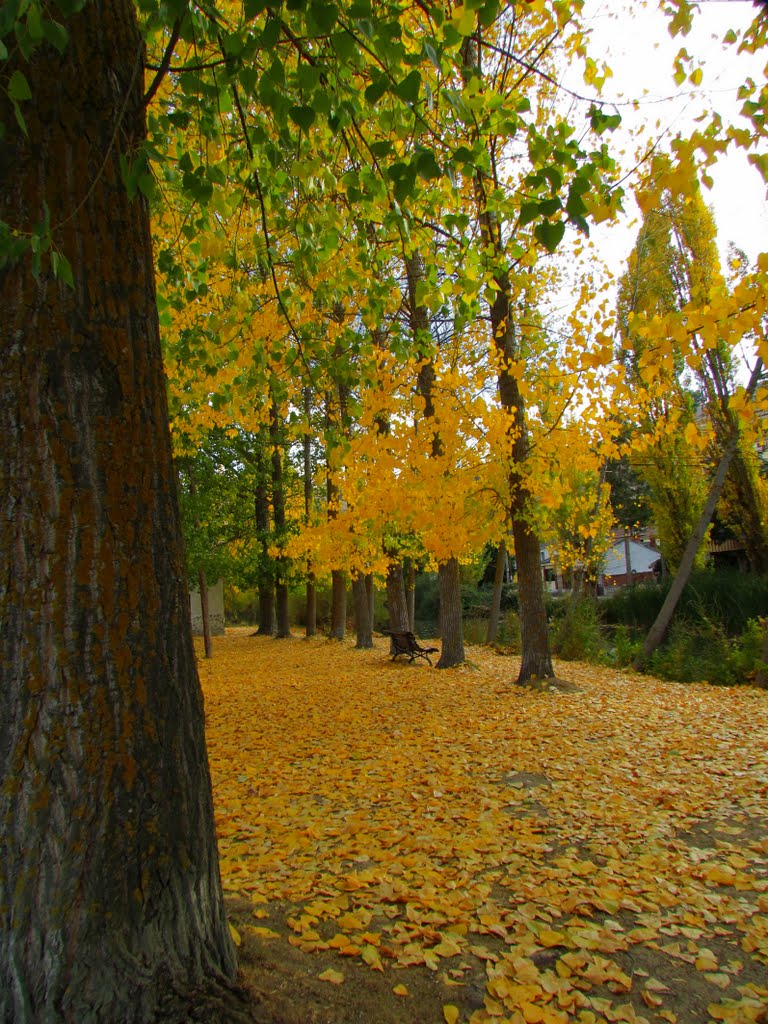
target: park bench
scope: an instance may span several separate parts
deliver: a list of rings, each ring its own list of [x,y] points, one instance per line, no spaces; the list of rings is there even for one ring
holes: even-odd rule
[[[413,632],[405,631],[383,630],[383,633],[391,638],[392,646],[392,661],[401,655],[408,656],[411,663],[416,658],[424,658],[430,666],[432,665],[429,655],[433,653],[438,653],[440,649],[431,647],[422,647]]]

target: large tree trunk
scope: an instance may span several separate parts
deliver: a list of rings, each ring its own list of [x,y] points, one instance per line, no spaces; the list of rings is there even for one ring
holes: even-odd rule
[[[333,639],[343,640],[346,633],[346,611],[347,603],[346,574],[340,570],[332,570],[331,624],[329,636]]]
[[[518,683],[524,684],[534,679],[542,679],[554,676],[549,644],[549,630],[544,597],[539,538],[532,532],[523,518],[515,517],[512,523],[519,592],[519,607],[521,630],[521,646],[522,652]]]
[[[387,604],[389,615],[389,629],[393,631],[408,631],[414,629],[409,614],[402,562],[397,561],[389,565],[386,581]],[[395,643],[390,639],[390,655],[395,653]]]
[[[465,659],[463,632],[463,619],[460,592],[460,579],[459,564],[457,558],[452,558],[438,566],[438,581],[440,604],[440,620],[441,654],[436,667],[442,669],[456,666],[464,663]]]
[[[373,647],[372,630],[370,616],[370,608],[365,575],[359,574],[353,578],[352,583],[356,632],[356,649],[368,649]]]
[[[259,620],[258,627],[255,635],[274,636],[276,633],[275,600],[274,587],[270,584],[263,582],[258,585]]]
[[[201,1006],[209,979],[232,979],[235,965],[221,894],[204,734],[203,703],[195,667],[157,320],[148,210],[143,198],[128,202],[118,162],[130,158],[144,136],[140,41],[131,0],[94,0],[66,23],[71,38],[64,55],[44,46],[24,68],[33,96],[23,107],[30,137],[19,132],[5,89],[0,90],[0,118],[7,131],[0,150],[0,217],[24,233],[43,218],[43,203],[49,206],[55,243],[74,267],[74,288],[53,279],[46,259],[37,281],[27,260],[0,270],[0,509],[0,776],[0,1020],[17,1024],[144,1024],[170,1018],[169,1000],[196,995]]]
[[[507,561],[506,543],[502,540],[498,546],[492,596],[486,639],[486,643],[491,644],[495,643],[497,636],[500,617],[501,601],[505,569]]]

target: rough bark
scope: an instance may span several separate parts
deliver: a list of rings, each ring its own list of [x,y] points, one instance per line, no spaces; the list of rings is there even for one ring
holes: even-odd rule
[[[0,270],[0,509],[0,774],[0,1020],[7,1024],[144,1024],[169,1018],[168,1001],[191,1007],[191,993],[217,978],[223,989],[234,974],[234,957],[222,903],[204,733],[203,704],[196,672],[165,397],[147,204],[127,199],[118,160],[130,157],[144,136],[142,48],[130,0],[94,0],[66,22],[71,40],[63,56],[45,46],[23,68],[34,97],[23,106],[30,137],[18,130],[5,90],[0,90],[0,117],[7,131],[0,150],[0,218],[27,232],[50,209],[55,242],[74,267],[74,288],[53,279],[46,264],[35,281],[27,261]]]
[[[505,569],[507,560],[506,543],[502,540],[498,546],[491,603],[486,639],[486,643],[491,644],[495,643],[497,636],[500,617],[501,601]]]
[[[416,569],[413,560],[409,558],[404,564],[404,571],[409,627],[412,632],[415,628],[415,591]]]
[[[519,610],[521,629],[521,663],[518,679],[520,685],[530,681],[554,676],[549,643],[549,630],[544,597],[539,540],[522,517],[515,517],[512,523],[519,592]]]
[[[212,642],[210,624],[208,587],[207,579],[205,571],[201,569],[198,574],[198,585],[200,597],[201,614],[205,657],[208,659],[212,658]]]
[[[459,564],[457,558],[452,558],[438,566],[438,580],[440,609],[441,654],[436,666],[440,669],[452,667],[465,663],[463,632],[463,619],[460,592],[460,579]]]
[[[390,564],[387,575],[386,582],[387,605],[389,614],[389,629],[393,631],[408,631],[413,629],[409,614],[402,562],[397,561]],[[390,639],[390,655],[395,653],[394,643]]]
[[[354,577],[352,583],[356,632],[356,649],[368,649],[373,647],[372,630],[369,609],[370,608],[365,576],[361,574]]]
[[[375,591],[374,578],[372,573],[368,573],[365,578],[366,594],[367,594],[369,619],[371,628],[373,631],[375,620]]]
[[[275,599],[274,587],[270,584],[260,583],[258,587],[259,621],[256,635],[265,636],[275,636],[276,632]]]

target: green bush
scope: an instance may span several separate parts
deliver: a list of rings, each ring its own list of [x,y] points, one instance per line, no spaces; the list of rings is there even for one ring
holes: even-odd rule
[[[757,620],[749,620],[743,633],[737,637],[729,637],[723,626],[708,619],[694,621],[681,617],[672,624],[666,641],[652,656],[648,665],[649,672],[662,678],[684,682],[705,681],[715,685],[735,685],[747,683],[753,678],[760,659],[763,636],[762,627]]]
[[[749,622],[763,614],[768,606],[768,577],[732,570],[718,570],[708,569],[693,573],[681,597],[676,613],[682,619],[696,620],[703,618],[714,621],[721,625],[729,637],[737,637],[745,631]],[[641,584],[621,589],[601,602],[605,623],[612,625],[623,625],[648,630],[658,614],[671,584],[669,580],[661,584]]]
[[[605,644],[602,632],[602,625],[597,602],[594,598],[572,597],[562,602],[562,612],[552,621],[552,650],[555,655],[564,660],[599,660],[605,651]]]
[[[632,629],[625,625],[617,625],[610,632],[610,637],[604,659],[611,665],[618,667],[625,667],[631,665],[643,648],[643,636],[642,631]]]

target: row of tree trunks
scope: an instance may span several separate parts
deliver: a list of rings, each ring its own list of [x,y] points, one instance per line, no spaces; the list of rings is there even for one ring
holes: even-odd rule
[[[92,0],[66,22],[70,41],[63,54],[45,45],[22,67],[33,96],[24,106],[28,136],[18,128],[7,89],[0,90],[0,118],[6,133],[0,148],[0,217],[24,234],[42,221],[47,203],[56,246],[73,264],[74,287],[53,278],[47,259],[35,279],[28,260],[0,269],[0,509],[0,693],[0,1021],[18,1024],[147,1024],[188,1018],[213,985],[225,993],[236,971],[222,897],[204,731],[203,702],[195,665],[157,315],[149,211],[143,197],[128,201],[119,161],[130,161],[144,139],[142,44],[132,0]],[[20,67],[17,48],[6,62],[6,74]]]

